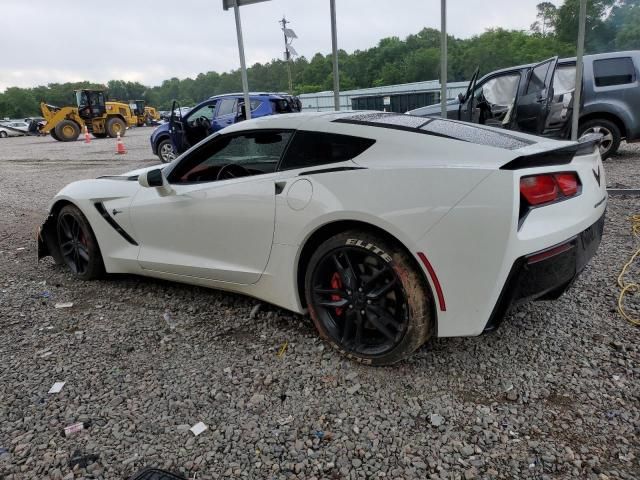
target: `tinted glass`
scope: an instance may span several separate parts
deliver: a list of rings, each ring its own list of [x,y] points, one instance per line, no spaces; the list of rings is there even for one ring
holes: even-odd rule
[[[219,108],[217,115],[220,116],[226,115],[230,114],[234,112],[235,99],[223,99]]]
[[[226,165],[235,164],[247,169],[250,175],[274,172],[292,132],[284,131],[261,131],[235,135],[225,135],[216,137],[183,159],[169,174],[169,180],[173,183],[198,182],[206,182],[215,181],[220,168]]]
[[[299,131],[295,135],[287,151],[281,167],[282,170],[308,167],[351,160],[362,153],[375,143],[375,140],[352,136],[318,132]]]
[[[526,94],[537,92],[541,91],[545,89],[545,81],[547,74],[552,62],[546,62],[534,68],[531,74],[527,87]]]
[[[594,60],[594,74],[596,86],[607,86],[627,84],[635,81],[635,69],[631,58],[627,57],[615,58],[599,60]]]
[[[478,127],[471,124],[459,122],[454,122],[438,119],[433,119],[420,128],[420,130],[454,139],[461,140],[481,145],[491,146],[511,150],[525,147],[533,142],[500,131],[496,131]]]

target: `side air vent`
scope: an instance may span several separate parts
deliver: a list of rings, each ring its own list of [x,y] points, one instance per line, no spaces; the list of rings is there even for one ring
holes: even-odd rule
[[[97,210],[100,214],[109,224],[115,230],[129,243],[136,246],[139,244],[113,219],[113,218],[106,210],[102,202],[96,202],[94,205]]]

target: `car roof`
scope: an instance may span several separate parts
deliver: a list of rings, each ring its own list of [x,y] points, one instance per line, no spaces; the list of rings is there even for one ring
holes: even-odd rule
[[[267,97],[279,99],[283,98],[282,94],[278,93],[256,92],[250,92],[249,94],[250,98],[261,97]],[[237,93],[220,94],[209,97],[209,99],[234,98],[240,98],[244,96],[244,92],[235,92]]]
[[[620,51],[586,55],[584,57],[585,60],[595,60],[625,56],[640,56],[640,50],[632,50],[630,51]],[[491,71],[486,73],[483,77],[490,75],[524,69],[532,67],[540,62],[532,63],[514,66]],[[563,64],[572,63],[576,61],[576,57],[567,57],[565,58],[559,58],[558,63]]]

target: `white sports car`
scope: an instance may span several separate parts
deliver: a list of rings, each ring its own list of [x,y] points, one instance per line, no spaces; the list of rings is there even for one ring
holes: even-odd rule
[[[66,264],[79,279],[92,279],[106,273],[132,273],[243,293],[299,313],[308,311],[321,336],[348,356],[369,364],[390,364],[407,356],[432,336],[469,336],[495,329],[512,305],[526,300],[555,298],[562,294],[594,255],[601,238],[607,195],[597,136],[574,142],[563,142],[454,121],[377,112],[336,112],[271,116],[240,123],[207,138],[169,164],[70,184],[57,194],[38,236],[38,258],[50,255],[60,264]]]

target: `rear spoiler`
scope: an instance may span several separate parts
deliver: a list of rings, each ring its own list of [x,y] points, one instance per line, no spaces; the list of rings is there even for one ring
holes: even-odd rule
[[[503,170],[516,170],[520,169],[547,166],[563,165],[571,163],[575,156],[588,155],[593,153],[595,149],[599,147],[603,135],[598,133],[591,133],[580,138],[577,143],[569,146],[560,148],[518,157],[517,157],[499,168]]]

